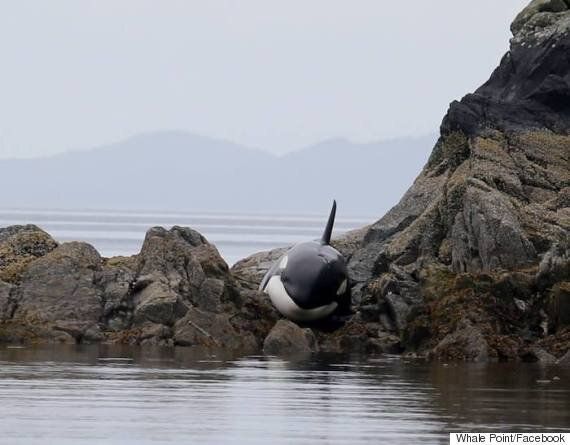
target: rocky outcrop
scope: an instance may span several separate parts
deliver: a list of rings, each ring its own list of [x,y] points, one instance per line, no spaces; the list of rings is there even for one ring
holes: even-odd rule
[[[570,7],[563,1],[538,1],[532,2],[514,21],[511,48],[489,80],[475,92],[452,104],[441,126],[441,135],[425,168],[399,203],[367,231],[361,248],[353,254],[349,267],[355,286],[357,301],[374,301],[393,324],[392,332],[399,334],[406,349],[428,353],[435,357],[480,360],[486,357],[516,359],[525,353],[527,344],[568,327],[568,244],[570,225],[570,58]]]
[[[258,350],[277,317],[270,304],[256,291],[242,288],[234,277],[214,246],[197,232],[189,228],[173,227],[170,231],[156,226],[148,231],[140,254],[129,258],[121,257],[103,259],[91,245],[77,242],[65,243],[29,261],[22,271],[17,285],[0,282],[0,340],[12,342],[99,342],[217,347],[238,350]],[[15,232],[15,228],[7,228],[7,232]]]
[[[510,49],[488,81],[473,93],[451,104],[441,126],[441,135],[424,169],[398,204],[376,223],[335,240],[332,244],[347,257],[354,315],[343,323],[322,323],[304,327],[280,319],[266,297],[256,290],[264,274],[286,248],[260,253],[240,261],[230,271],[214,246],[190,228],[149,229],[140,254],[129,258],[102,259],[93,248],[83,243],[58,244],[36,226],[14,226],[0,231],[0,341],[98,341],[251,350],[263,348],[269,354],[312,352],[408,353],[439,360],[526,360],[547,364],[568,362],[570,343],[570,62],[570,6],[567,0],[535,0],[513,21]]]
[[[18,283],[23,272],[29,263],[35,259],[45,255],[57,247],[57,243],[45,232],[36,226],[32,225],[18,226],[4,228],[0,228],[0,280],[12,283]]]

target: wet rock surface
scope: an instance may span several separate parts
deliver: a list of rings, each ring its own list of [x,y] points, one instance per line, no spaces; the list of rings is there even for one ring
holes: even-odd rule
[[[264,342],[263,346],[263,350],[266,354],[275,355],[286,355],[305,354],[314,352],[318,352],[318,347],[317,340],[313,331],[309,328],[303,328],[290,321],[282,319],[278,321],[269,333]]]

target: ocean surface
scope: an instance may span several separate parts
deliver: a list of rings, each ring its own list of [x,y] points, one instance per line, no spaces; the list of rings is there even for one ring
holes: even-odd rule
[[[0,444],[50,445],[243,444],[447,444],[449,432],[570,432],[570,369],[547,368],[534,364],[431,364],[406,360],[393,356],[362,357],[316,355],[289,360],[262,356],[231,357],[213,353],[201,353],[188,348],[152,349],[60,345],[48,348],[0,348]]]
[[[4,209],[0,208],[0,227],[16,224],[36,224],[48,232],[58,241],[84,241],[93,245],[103,256],[132,255],[139,252],[146,232],[152,226],[162,226],[169,229],[172,225],[188,226],[202,233],[210,242],[214,243],[226,261],[230,266],[240,259],[257,252],[319,238],[324,228],[328,215],[285,215],[202,213],[131,211],[93,210],[56,210]],[[334,235],[338,235],[349,230],[361,227],[375,221],[375,216],[361,217],[344,216],[339,211],[335,225]]]

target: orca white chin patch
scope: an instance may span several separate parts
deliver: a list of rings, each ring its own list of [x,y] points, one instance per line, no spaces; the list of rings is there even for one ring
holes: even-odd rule
[[[288,294],[279,276],[274,276],[269,279],[264,291],[269,295],[273,304],[280,313],[291,320],[301,322],[312,321],[324,318],[331,314],[337,307],[337,302],[333,302],[327,305],[309,309],[304,309],[298,306],[291,298]]]

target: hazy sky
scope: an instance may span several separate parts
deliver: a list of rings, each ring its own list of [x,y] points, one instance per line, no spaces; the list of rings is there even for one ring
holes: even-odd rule
[[[36,156],[111,142],[142,132],[167,129],[179,129],[277,151],[287,151],[326,138],[342,136],[361,141],[435,132],[450,102],[473,90],[487,79],[508,47],[509,24],[527,0],[412,0],[402,1],[366,0],[304,0],[184,1],[164,0],[52,1],[0,0],[0,157]]]

